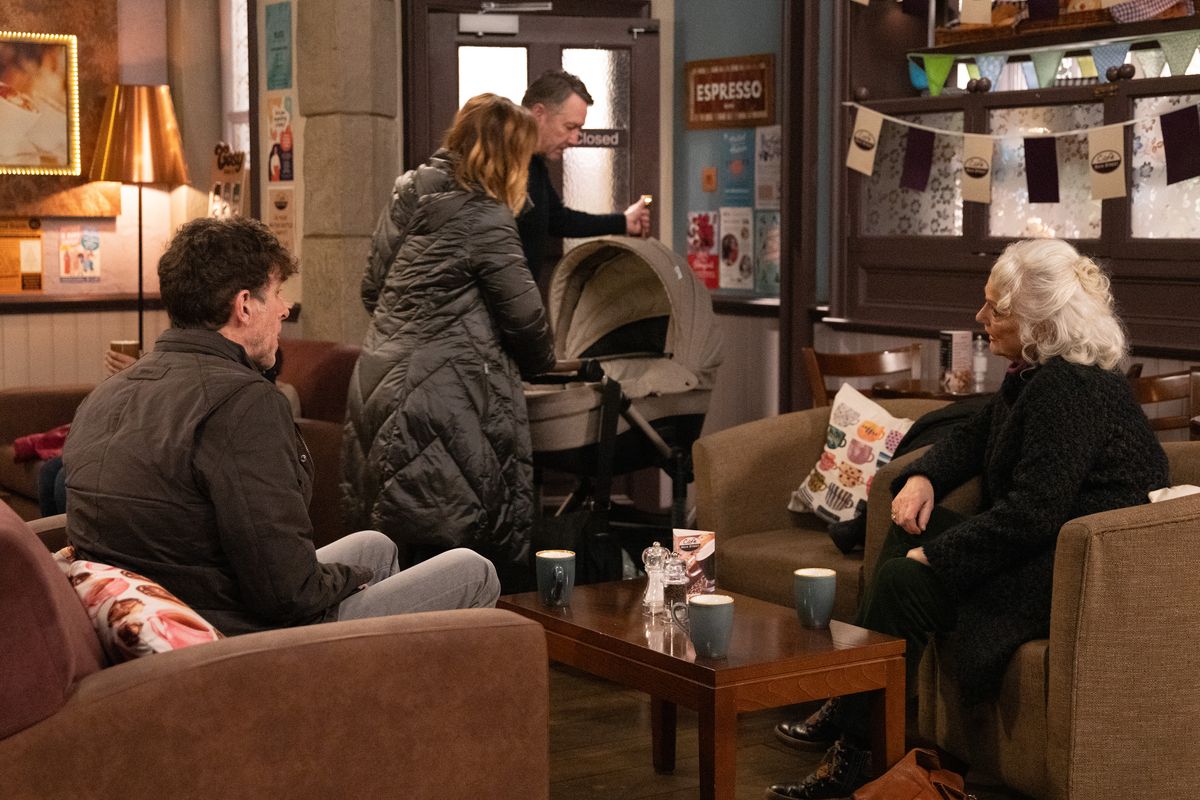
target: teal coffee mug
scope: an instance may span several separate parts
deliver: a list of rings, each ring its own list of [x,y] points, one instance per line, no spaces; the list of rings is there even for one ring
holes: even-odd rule
[[[722,658],[726,656],[731,635],[734,615],[734,599],[728,595],[718,594],[699,594],[688,598],[688,620],[689,634],[697,655],[708,658]]]
[[[535,558],[536,577],[539,597],[543,605],[551,607],[561,607],[569,605],[571,595],[575,581],[575,552],[568,550],[543,550],[537,552]]]
[[[823,628],[828,626],[834,605],[837,573],[833,570],[824,568],[802,568],[794,571],[794,597],[797,614],[802,625],[811,628]]]

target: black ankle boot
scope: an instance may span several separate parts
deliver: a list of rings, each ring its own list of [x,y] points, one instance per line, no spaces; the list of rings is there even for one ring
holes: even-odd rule
[[[841,734],[837,721],[842,701],[839,697],[827,701],[814,713],[802,721],[779,723],[775,728],[775,734],[778,739],[789,746],[801,749],[818,751],[827,749]]]
[[[798,784],[780,784],[769,786],[765,796],[771,800],[828,800],[832,798],[848,798],[870,779],[871,754],[869,750],[853,746],[844,739],[839,739],[828,751],[818,768]]]

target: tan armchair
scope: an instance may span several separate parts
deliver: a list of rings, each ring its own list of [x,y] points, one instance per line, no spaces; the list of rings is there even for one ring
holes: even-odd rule
[[[57,797],[186,798],[445,798],[548,798],[548,671],[545,639],[541,625],[495,609],[426,613],[304,627],[236,637],[107,666],[82,605],[45,548],[9,508],[0,506],[0,651],[0,795],[9,800]]]
[[[971,764],[973,775],[990,776],[1031,797],[1061,799],[1193,797],[1200,782],[1200,764],[1195,755],[1194,709],[1200,708],[1200,607],[1194,588],[1200,569],[1200,495],[1103,513],[1070,521],[1061,529],[1055,564],[1050,638],[1023,644],[1010,662],[998,701],[964,711],[953,679],[952,648],[942,639],[932,644],[923,663],[920,682],[920,733]],[[864,570],[872,569],[888,524],[891,480],[917,453],[891,463],[877,474],[868,503],[868,539]],[[1166,442],[1172,483],[1200,484],[1200,442]],[[947,498],[946,505],[968,513],[978,505],[978,488],[973,482]]]
[[[831,409],[827,406],[758,420],[700,438],[693,446],[697,526],[717,533],[717,580],[720,587],[791,607],[793,572],[796,568],[817,566],[835,569],[838,574],[834,618],[850,621],[858,604],[863,563],[863,553],[842,554],[828,536],[828,524],[813,514],[798,514],[787,510],[789,498],[817,462],[824,447]],[[903,399],[879,401],[892,415],[914,419],[947,403],[943,401]]]
[[[44,432],[71,422],[77,407],[93,387],[92,383],[53,387],[23,387],[0,390],[0,500],[7,503],[24,519],[34,519],[41,515],[38,500],[38,472],[43,462],[38,460],[15,463],[13,441],[20,437]]]

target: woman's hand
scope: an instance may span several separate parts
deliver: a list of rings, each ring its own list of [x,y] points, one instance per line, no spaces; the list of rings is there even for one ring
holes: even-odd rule
[[[925,529],[934,506],[934,492],[930,480],[922,475],[912,475],[898,494],[894,497],[891,507],[891,518],[893,522],[912,535],[921,534]]]
[[[104,355],[104,365],[108,374],[112,375],[132,365],[137,359],[131,356],[108,348]]]

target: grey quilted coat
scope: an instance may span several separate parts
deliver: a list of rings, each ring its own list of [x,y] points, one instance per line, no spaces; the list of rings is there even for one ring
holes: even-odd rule
[[[343,449],[343,486],[348,522],[359,528],[379,529],[398,542],[438,550],[461,546],[476,550],[500,565],[526,562],[533,516],[532,453],[521,376],[545,371],[554,361],[553,342],[541,298],[527,267],[511,210],[480,192],[463,190],[454,179],[449,154],[442,150],[423,165],[397,178],[390,203],[379,219],[362,285],[363,302],[372,318],[350,386]]]

